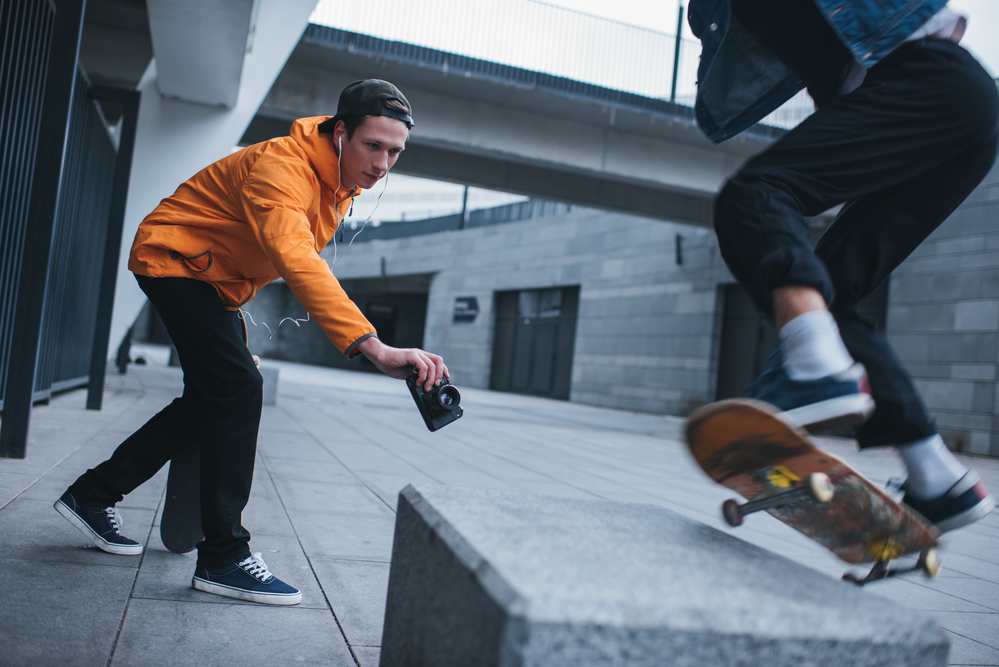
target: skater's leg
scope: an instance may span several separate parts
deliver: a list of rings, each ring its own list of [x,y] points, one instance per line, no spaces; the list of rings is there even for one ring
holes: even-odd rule
[[[875,201],[896,187],[915,181],[976,145],[981,146],[995,130],[995,87],[981,68],[963,49],[949,42],[926,40],[894,54],[871,71],[863,87],[828,104],[764,153],[754,158],[726,185],[717,201],[715,222],[722,254],[735,276],[747,287],[760,309],[779,316],[785,354],[792,362],[786,369],[781,358],[774,361],[783,374],[809,380],[809,366],[841,367],[850,362],[842,347],[828,343],[839,338],[828,317],[814,314],[836,299],[836,289],[825,262],[812,251],[805,219],[835,204],[852,200]],[[877,236],[878,224],[864,233]],[[900,245],[904,258],[913,248]],[[864,283],[864,289],[873,290],[877,283]],[[863,272],[856,280],[868,280]]]

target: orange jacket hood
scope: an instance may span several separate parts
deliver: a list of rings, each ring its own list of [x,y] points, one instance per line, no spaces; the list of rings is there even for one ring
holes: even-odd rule
[[[153,277],[188,277],[213,284],[228,309],[235,310],[252,299],[260,287],[282,277],[305,309],[314,317],[334,344],[348,356],[356,356],[358,343],[376,332],[348,297],[319,253],[337,230],[359,190],[348,191],[340,182],[338,162],[330,136],[318,132],[318,125],[329,117],[296,119],[288,135],[255,144],[213,163],[182,184],[173,195],[163,200],[140,224],[131,251],[128,268],[137,274]]]
[[[337,192],[338,199],[351,196],[351,192],[340,184],[339,161],[333,146],[332,136],[318,131],[318,125],[329,117],[313,117],[300,119],[293,122],[290,128],[289,135],[301,148],[308,158],[320,180],[327,187]],[[360,193],[360,189],[356,189],[354,196]]]

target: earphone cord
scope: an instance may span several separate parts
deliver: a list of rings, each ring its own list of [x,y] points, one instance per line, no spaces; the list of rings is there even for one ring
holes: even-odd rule
[[[361,228],[353,234],[348,244],[347,251],[351,246],[356,236],[362,232],[377,210],[381,199],[387,188],[388,172],[385,173],[383,189],[377,198],[375,207],[362,224]],[[338,251],[336,237],[336,233],[345,222],[341,216],[337,221],[336,216],[337,210],[334,206],[334,213],[337,224],[332,238],[334,250],[334,257],[330,267],[335,267],[342,257],[338,255]],[[338,145],[339,149],[337,154],[338,158],[337,167],[338,184],[335,192],[337,192],[342,182],[340,174],[342,150],[342,136],[338,140]]]
[[[336,234],[344,223],[343,216],[337,219],[338,212],[335,197],[342,183],[341,174],[342,137],[338,138],[337,165],[337,171],[338,183],[334,193],[334,217],[336,224],[332,238],[334,250],[334,256],[331,268],[339,261],[336,238]]]
[[[264,326],[269,332],[268,340],[270,340],[276,332],[285,321],[290,321],[295,324],[296,327],[300,327],[302,323],[310,321],[310,315],[307,311],[306,318],[284,317],[274,329],[272,330],[267,323],[262,321],[259,325],[257,324],[250,313],[243,308],[239,308],[237,312],[238,317],[244,321],[248,318],[250,322],[253,326]]]
[[[361,228],[356,231],[352,236],[345,251],[350,248],[354,240],[364,229],[366,225],[371,219],[378,208],[381,199],[387,189],[388,173],[385,174],[384,181],[384,185],[382,191],[377,198],[375,207],[362,224]],[[334,260],[331,266],[331,270],[342,257],[342,256],[338,258],[336,253],[335,236],[334,234]]]

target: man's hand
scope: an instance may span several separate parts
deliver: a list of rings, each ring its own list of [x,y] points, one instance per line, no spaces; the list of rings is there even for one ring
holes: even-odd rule
[[[391,377],[399,379],[406,379],[414,373],[418,374],[418,383],[424,384],[424,391],[429,391],[444,377],[450,377],[447,367],[440,356],[415,348],[396,348],[385,345],[375,336],[361,342],[357,348],[375,365],[378,370]]]

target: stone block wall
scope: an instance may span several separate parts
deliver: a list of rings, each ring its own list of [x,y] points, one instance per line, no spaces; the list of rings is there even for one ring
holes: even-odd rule
[[[458,385],[488,388],[493,341],[494,295],[497,291],[579,285],[580,297],[570,397],[573,401],[616,408],[679,415],[714,399],[721,317],[720,284],[734,282],[721,259],[712,230],[575,207],[565,215],[413,237],[355,243],[334,270],[341,280],[431,274],[424,342],[426,349],[443,353]],[[999,457],[999,167],[995,169],[947,221],[896,270],[889,283],[887,333],[915,380],[949,447],[965,452]],[[481,311],[473,323],[451,322],[456,297],[476,297]]]
[[[999,167],[994,167],[979,187],[893,274],[890,285],[887,331],[901,358],[913,376],[945,440],[951,448],[968,453],[999,456],[999,288]]]
[[[711,230],[592,210],[575,209],[563,216],[405,238],[355,243],[335,269],[341,280],[377,276],[383,260],[387,276],[434,272],[429,294],[424,347],[443,354],[458,386],[488,387],[492,352],[495,291],[579,285],[580,299],[572,375],[571,400],[595,405],[668,414],[683,414],[714,398],[717,350],[716,303],[719,283],[733,280],[722,262]],[[452,323],[455,298],[473,296],[481,309],[474,323]],[[678,234],[682,252],[676,253]]]

